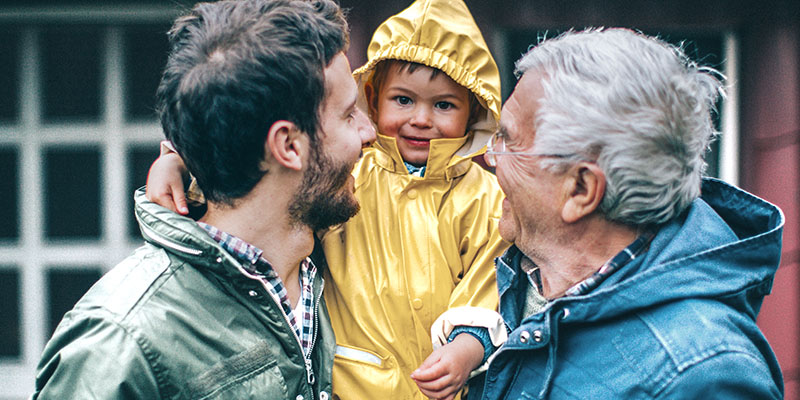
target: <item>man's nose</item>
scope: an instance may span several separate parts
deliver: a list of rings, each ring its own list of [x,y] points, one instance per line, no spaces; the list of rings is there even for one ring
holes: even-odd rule
[[[366,114],[357,108],[355,117],[356,125],[360,139],[362,144],[362,148],[370,146],[376,139],[376,133],[374,128],[372,124]]]

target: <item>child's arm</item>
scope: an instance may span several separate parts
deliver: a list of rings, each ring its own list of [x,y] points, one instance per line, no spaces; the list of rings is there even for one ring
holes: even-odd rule
[[[167,208],[174,212],[185,215],[189,212],[184,191],[184,187],[183,178],[187,171],[182,159],[171,147],[170,142],[162,142],[160,157],[153,162],[149,171],[147,179],[146,194],[148,200]]]
[[[411,376],[415,381],[423,394],[432,398],[452,399],[463,386],[467,379],[485,370],[489,356],[507,339],[507,330],[498,312],[478,307],[456,307],[445,312],[432,324],[431,331],[434,351]]]
[[[507,332],[501,317],[496,311],[498,304],[498,294],[493,260],[506,250],[509,244],[501,239],[497,225],[501,215],[503,195],[496,183],[482,174],[472,175],[473,180],[465,180],[459,185],[460,195],[475,201],[458,205],[449,225],[453,228],[453,238],[461,251],[461,265],[451,265],[460,279],[451,293],[448,305],[449,309],[432,324],[431,333],[435,350],[412,375],[421,391],[428,396],[450,398],[456,395],[468,378],[482,372],[487,365],[486,358],[507,339]],[[451,337],[452,333],[464,327],[473,330],[472,334],[464,333]],[[483,334],[472,336],[477,331]],[[475,346],[464,345],[465,341]]]
[[[485,356],[484,346],[479,340],[469,333],[459,333],[449,343],[433,351],[420,367],[411,374],[411,378],[415,380],[421,392],[430,398],[449,400],[455,397],[464,385],[471,372],[481,364]]]

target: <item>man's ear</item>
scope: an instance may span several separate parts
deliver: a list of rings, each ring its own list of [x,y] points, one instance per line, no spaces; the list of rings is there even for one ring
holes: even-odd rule
[[[298,129],[294,123],[284,120],[278,120],[270,126],[265,145],[265,164],[269,159],[269,154],[274,162],[288,169],[301,170],[303,166],[303,160],[304,154],[309,150],[308,141],[308,137]]]
[[[590,214],[596,210],[600,205],[604,196],[606,183],[604,172],[595,164],[586,162],[580,162],[567,172],[567,179],[565,183],[566,200],[563,205],[562,210],[562,220],[566,223],[573,223]]]
[[[372,82],[366,82],[364,86],[364,92],[368,108],[368,115],[369,119],[374,121],[378,111],[378,94]]]

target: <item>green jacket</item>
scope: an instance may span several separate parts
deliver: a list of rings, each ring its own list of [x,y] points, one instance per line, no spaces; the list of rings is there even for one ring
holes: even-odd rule
[[[37,370],[33,399],[95,398],[188,399],[327,399],[331,391],[331,372],[335,341],[325,305],[321,298],[323,283],[320,273],[313,283],[314,301],[314,344],[310,361],[304,358],[297,338],[276,302],[261,283],[242,274],[239,263],[194,222],[147,201],[141,188],[135,195],[136,215],[147,243],[110,271],[98,281],[63,319],[45,348]],[[319,268],[324,268],[324,260],[314,260]]]

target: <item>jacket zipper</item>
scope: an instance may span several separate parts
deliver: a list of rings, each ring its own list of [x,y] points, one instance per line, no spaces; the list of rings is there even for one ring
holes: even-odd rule
[[[263,279],[250,273],[238,265],[235,266],[248,278],[258,281],[273,301],[278,307],[292,335],[296,340],[300,353],[303,357],[307,376],[307,380],[309,384],[313,384],[314,378],[311,362],[311,351],[313,348],[316,337],[316,332],[317,324],[314,324],[312,336],[312,343],[307,357],[303,352],[302,344],[300,338],[293,328],[287,314],[284,312],[279,299],[269,290]],[[314,317],[316,323],[317,315],[316,310],[318,306],[318,301],[315,307]],[[313,290],[313,281],[312,283],[312,292]],[[322,293],[321,289],[318,293]],[[317,299],[319,300],[319,295]]]
[[[148,227],[143,224],[140,226],[147,236],[149,238],[161,245],[172,249],[181,252],[189,254],[194,256],[198,256],[202,254],[201,250],[191,248],[181,245],[174,243],[163,238]]]
[[[235,266],[248,278],[258,281],[273,300],[279,308],[290,331],[295,338],[299,348],[301,356],[303,355],[308,384],[313,384],[315,380],[312,367],[311,356],[316,340],[318,323],[318,310],[322,289],[319,290],[314,308],[314,324],[312,334],[312,342],[307,356],[303,354],[302,342],[300,338],[291,326],[291,322],[283,310],[279,299],[277,299],[267,287],[265,282],[260,278],[249,273],[238,265]],[[197,256],[201,255],[203,251],[173,243],[164,239],[157,235],[149,228],[144,225],[141,225],[149,238],[162,245],[178,251]],[[313,281],[312,283],[312,292],[313,290]]]
[[[317,337],[319,322],[319,314],[318,310],[322,294],[324,290],[324,280],[321,280],[320,287],[316,294],[316,300],[314,306],[313,314],[313,318],[314,324],[312,328],[312,339],[310,347],[306,359],[306,364],[308,376],[308,380],[309,384],[313,384],[315,380],[314,374],[313,373],[311,357],[314,349]],[[312,291],[313,289],[313,280],[312,282]]]
[[[315,345],[319,320],[318,311],[321,295],[324,285],[324,281],[322,281],[320,289],[317,293],[316,301],[314,306],[313,315],[314,324],[312,328],[312,341],[307,355],[303,354],[302,342],[300,338],[291,326],[291,322],[283,310],[279,299],[277,299],[267,287],[264,281],[260,278],[251,274],[237,265],[237,268],[246,276],[251,279],[258,281],[273,300],[279,308],[292,334],[296,339],[301,355],[303,355],[305,367],[307,375],[307,382],[313,386],[315,379],[312,367],[311,355]],[[173,243],[159,236],[155,232],[145,225],[140,225],[143,229],[148,237],[159,244],[177,251],[197,256],[201,255],[203,251]],[[312,278],[312,292],[313,290],[313,276]]]

